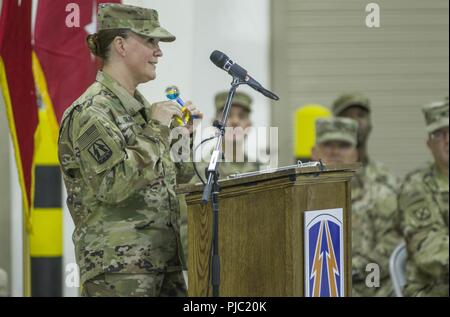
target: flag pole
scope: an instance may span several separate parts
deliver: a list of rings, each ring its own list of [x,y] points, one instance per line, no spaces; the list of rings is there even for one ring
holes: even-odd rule
[[[26,211],[26,207],[24,204],[23,209],[23,220],[22,224],[23,246],[23,297],[31,297],[31,277],[30,248],[29,235],[28,222],[29,220],[27,219],[28,215]]]

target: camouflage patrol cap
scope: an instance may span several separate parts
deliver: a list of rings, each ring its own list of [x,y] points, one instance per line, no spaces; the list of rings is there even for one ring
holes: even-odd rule
[[[425,117],[426,125],[426,129],[429,134],[439,129],[449,126],[449,104],[448,100],[445,101],[433,102],[426,105],[422,108]]]
[[[250,96],[245,93],[240,92],[236,92],[234,96],[232,104],[235,105],[239,105],[246,109],[247,111],[251,112],[252,108],[251,110],[252,99]],[[225,105],[228,95],[228,91],[223,92],[219,93],[215,96],[215,102],[216,110],[219,111],[223,109]]]
[[[320,119],[316,120],[316,144],[318,144],[329,141],[342,141],[347,142],[356,147],[357,141],[357,135],[358,125],[357,121],[349,118],[339,117],[335,117],[334,118]]]
[[[110,29],[128,29],[142,36],[160,39],[162,41],[167,42],[171,42],[175,40],[175,36],[170,33],[165,29],[160,26],[158,18],[158,13],[156,10],[134,6],[112,3],[105,3],[103,4],[99,4],[98,9],[98,31]]]
[[[350,93],[341,95],[341,96],[334,101],[332,110],[334,115],[339,115],[345,110],[353,106],[359,106],[369,112],[371,111],[370,107],[370,103],[369,99],[360,93],[356,92],[354,93]]]

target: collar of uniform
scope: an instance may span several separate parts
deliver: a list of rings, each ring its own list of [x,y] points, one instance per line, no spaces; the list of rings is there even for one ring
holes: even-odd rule
[[[135,94],[135,98],[146,108],[150,108],[151,105],[148,102],[140,92],[136,89]]]
[[[123,87],[114,79],[103,71],[98,71],[96,78],[96,82],[97,81],[103,85],[119,98],[123,106],[128,113],[133,116],[140,110],[144,108],[144,105],[135,98],[130,95],[127,90]],[[136,93],[141,100],[145,101],[141,94],[136,90]]]

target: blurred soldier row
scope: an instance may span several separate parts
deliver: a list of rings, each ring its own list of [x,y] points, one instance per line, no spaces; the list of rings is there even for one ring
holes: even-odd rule
[[[428,135],[427,145],[435,160],[407,175],[401,184],[383,164],[371,159],[368,154],[368,140],[372,127],[371,117],[372,109],[368,98],[359,93],[341,95],[333,104],[332,109],[334,118],[316,120],[316,144],[312,150],[312,160],[321,160],[326,164],[333,164],[362,162],[362,167],[352,180],[352,296],[393,296],[393,290],[389,269],[389,260],[394,248],[405,240],[408,252],[406,276],[407,282],[404,292],[404,296],[448,296],[449,252],[448,215],[448,145],[449,141],[448,100],[432,103],[423,107]],[[228,123],[233,128],[240,127],[244,129],[250,127],[251,98],[244,93],[240,93],[235,96]],[[223,163],[220,167],[220,175],[222,179],[231,174],[259,170],[258,163],[248,163],[246,157],[243,163]],[[367,268],[370,263],[378,264],[380,273],[377,287],[369,287],[365,281],[368,275]],[[216,96],[216,119],[220,119],[227,93],[221,93]],[[187,223],[185,208],[181,217],[182,239],[187,254]],[[199,163],[200,169],[203,173],[207,163]],[[198,177],[193,177],[192,183],[199,182]],[[234,139],[234,147],[239,147]]]
[[[423,107],[428,135],[427,145],[433,155],[434,161],[408,174],[399,187],[394,176],[383,165],[368,158],[367,151],[367,141],[372,127],[370,118],[371,108],[367,98],[359,94],[347,94],[337,99],[333,106],[334,118],[316,120],[316,145],[313,149],[311,157],[315,160],[321,159],[327,164],[362,162],[363,166],[352,180],[352,240],[353,296],[390,296],[394,294],[389,274],[389,259],[395,247],[404,239],[407,249],[406,285],[403,292],[405,296],[449,296],[449,242],[448,207],[449,185],[448,181],[449,129],[449,107],[448,100],[429,104]],[[379,287],[371,287],[366,284],[367,266],[370,262],[378,264],[380,269],[380,280]]]

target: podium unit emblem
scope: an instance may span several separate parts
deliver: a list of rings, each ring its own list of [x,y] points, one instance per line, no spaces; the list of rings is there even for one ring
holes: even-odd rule
[[[304,239],[305,245],[305,252],[304,256],[305,260],[305,297],[344,297],[344,278],[343,213],[342,207],[339,209],[334,209],[305,212],[305,235]]]

